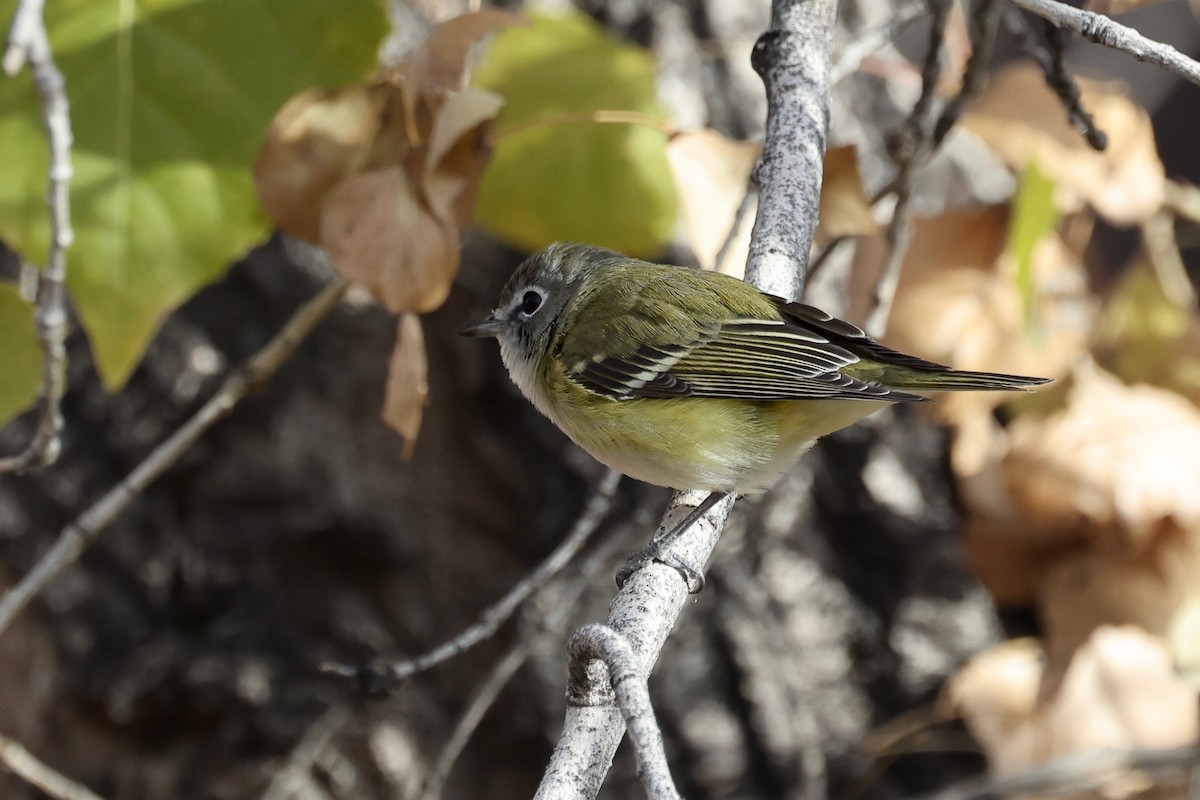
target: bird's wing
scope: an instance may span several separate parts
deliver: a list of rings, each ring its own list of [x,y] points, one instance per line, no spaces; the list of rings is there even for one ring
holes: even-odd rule
[[[592,391],[615,399],[685,397],[700,397],[757,400],[831,399],[922,400],[921,396],[897,391],[858,378],[842,370],[861,361],[858,355],[835,341],[833,335],[786,317],[782,319],[733,319],[700,327],[687,342],[675,344],[644,344],[628,354],[596,354],[568,365],[568,375]]]

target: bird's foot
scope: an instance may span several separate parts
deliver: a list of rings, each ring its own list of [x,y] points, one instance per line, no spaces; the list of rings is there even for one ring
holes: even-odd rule
[[[703,590],[705,583],[704,573],[685,559],[663,547],[660,540],[635,553],[617,570],[616,577],[617,586],[621,589],[631,576],[651,562],[659,562],[677,570],[687,585],[689,594],[696,594]]]

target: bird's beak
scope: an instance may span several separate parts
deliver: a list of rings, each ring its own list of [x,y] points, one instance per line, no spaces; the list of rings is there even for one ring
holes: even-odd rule
[[[499,337],[501,330],[501,322],[496,319],[494,315],[489,315],[487,318],[461,326],[457,331],[458,335],[474,337]]]

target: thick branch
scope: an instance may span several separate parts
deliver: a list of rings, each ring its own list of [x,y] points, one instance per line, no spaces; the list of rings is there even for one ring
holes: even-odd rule
[[[47,195],[51,236],[47,261],[39,276],[35,314],[36,335],[43,353],[42,376],[38,399],[39,419],[33,438],[22,453],[0,460],[0,473],[53,463],[58,456],[62,423],[60,404],[65,388],[65,341],[68,325],[65,307],[66,251],[73,239],[69,207],[69,182],[73,173],[70,157],[72,137],[65,82],[53,59],[43,20],[41,0],[24,0],[15,13],[2,66],[8,75],[15,75],[27,64],[31,70],[40,102],[49,151],[49,187]]]
[[[96,536],[117,518],[142,491],[168,469],[214,424],[228,414],[245,395],[269,378],[312,330],[337,304],[349,286],[345,281],[336,281],[297,311],[284,327],[266,346],[230,375],[212,398],[193,416],[160,445],[120,483],[111,489],[64,529],[55,545],[43,556],[29,573],[0,599],[0,636],[6,630],[17,614],[65,568],[76,561]]]
[[[752,64],[764,82],[769,105],[763,150],[753,176],[759,187],[759,210],[752,233],[745,279],[765,291],[790,299],[799,299],[804,287],[810,248],[817,223],[819,199],[829,118],[829,96],[832,46],[837,6],[832,0],[774,0],[770,29],[760,37],[752,52]]]
[[[763,153],[754,175],[761,196],[747,263],[747,279],[766,291],[791,298],[801,297],[809,251],[816,225],[829,111],[830,65],[837,0],[773,0],[771,27],[755,45],[753,62],[767,86],[768,118]],[[596,797],[625,729],[625,719],[605,691],[608,669],[589,671],[590,691],[574,693],[567,710],[563,731],[537,794],[537,800],[577,800]],[[615,598],[606,627],[627,641],[634,676],[644,682],[687,598],[687,582],[672,568],[654,562],[633,574]],[[674,551],[686,564],[705,565],[717,540],[733,502],[726,498],[677,542]],[[660,530],[666,530],[703,499],[703,493],[677,493]],[[638,750],[639,764],[660,754]]]
[[[1181,53],[1173,47],[1147,38],[1131,28],[1120,24],[1101,14],[1075,8],[1053,0],[1010,0],[1014,5],[1049,21],[1061,28],[1073,30],[1092,42],[1128,53],[1138,60],[1156,65],[1193,83],[1200,85],[1200,63]]]

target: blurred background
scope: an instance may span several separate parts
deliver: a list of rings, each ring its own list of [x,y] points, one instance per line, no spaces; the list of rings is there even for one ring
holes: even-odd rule
[[[487,311],[525,253],[557,239],[589,240],[647,258],[740,274],[755,204],[747,189],[767,109],[749,50],[770,21],[768,2],[614,0],[506,4],[521,19],[445,1],[131,4],[95,0],[47,8],[47,25],[72,98],[77,241],[69,253],[71,313],[62,451],[55,465],[0,477],[0,582],[10,586],[27,573],[66,527],[192,415],[235,368],[267,344],[304,302],[342,276],[357,283],[293,355],[151,485],[0,636],[0,731],[53,769],[113,800],[531,797],[564,719],[565,644],[574,627],[606,617],[616,566],[648,540],[670,493],[626,479],[589,546],[490,640],[374,699],[317,666],[419,656],[468,625],[562,541],[605,472],[518,395],[491,344],[454,336],[455,327]],[[840,8],[822,218],[806,300],[860,325],[878,317],[875,292],[892,259],[900,277],[881,340],[957,368],[1051,376],[1056,383],[1027,398],[969,395],[887,412],[821,441],[773,492],[739,502],[710,565],[708,587],[687,606],[650,682],[676,781],[687,798],[891,798],[974,791],[1072,755],[1078,771],[1052,772],[1033,788],[1120,797],[1185,793],[1200,709],[1200,331],[1194,280],[1200,265],[1200,88],[1122,53],[1056,36],[1006,2],[934,5],[848,0]],[[38,349],[19,284],[46,255],[45,147],[28,75],[0,89],[2,275],[0,453],[18,452],[37,428]],[[1194,57],[1200,53],[1200,27],[1186,2],[1092,6]],[[1095,151],[1042,74],[1059,48],[1108,147]],[[601,797],[642,797],[630,751],[622,747]],[[937,146],[931,132],[973,68],[980,84]],[[0,798],[58,796],[2,771]],[[912,241],[894,248],[898,202]],[[923,87],[932,111],[912,118]],[[994,49],[977,30],[993,23]]]

